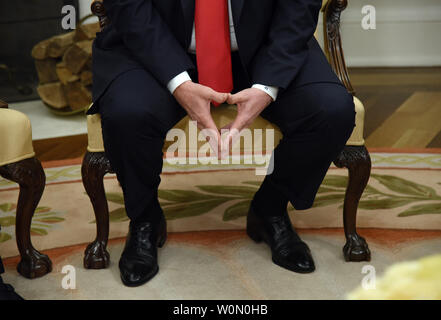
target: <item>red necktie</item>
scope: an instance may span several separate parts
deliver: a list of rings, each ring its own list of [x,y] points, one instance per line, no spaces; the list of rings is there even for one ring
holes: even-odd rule
[[[233,82],[231,60],[231,52],[229,23],[228,4],[227,0],[196,0],[195,15],[195,25],[196,47],[198,74],[199,83],[207,86],[218,92],[231,92],[233,88]]]

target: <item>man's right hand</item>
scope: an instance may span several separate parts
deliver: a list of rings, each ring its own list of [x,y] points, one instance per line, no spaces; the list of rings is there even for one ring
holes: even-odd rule
[[[191,81],[186,81],[179,86],[173,93],[174,96],[178,102],[187,112],[192,121],[196,121],[199,129],[210,129],[209,142],[213,150],[216,154],[216,157],[220,155],[221,140],[220,133],[211,115],[210,109],[210,105],[212,101],[220,104],[225,102],[229,98],[229,93],[219,93],[206,86],[195,83]]]

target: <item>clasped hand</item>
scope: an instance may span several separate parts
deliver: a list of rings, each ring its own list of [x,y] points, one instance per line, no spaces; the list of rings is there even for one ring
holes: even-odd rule
[[[241,131],[249,126],[260,113],[272,102],[272,98],[264,92],[258,89],[252,88],[246,89],[235,94],[217,92],[206,86],[195,83],[191,81],[187,81],[182,84],[175,90],[174,95],[179,104],[186,110],[191,120],[196,121],[198,127],[205,135],[213,151],[218,159],[222,159],[228,155],[230,148],[240,136]],[[216,125],[212,117],[210,110],[211,102],[233,104],[237,104],[237,116],[231,123],[219,130]],[[221,134],[226,131],[227,133],[222,139]]]

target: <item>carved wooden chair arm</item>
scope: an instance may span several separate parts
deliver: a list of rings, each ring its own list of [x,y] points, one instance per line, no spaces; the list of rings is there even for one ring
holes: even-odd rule
[[[334,71],[350,93],[356,95],[350,80],[347,67],[345,62],[340,31],[340,20],[341,12],[346,9],[349,0],[329,0],[325,7],[323,9],[323,28],[325,52]]]
[[[95,0],[91,5],[91,10],[94,15],[98,17],[101,30],[103,30],[105,26],[107,26],[109,22],[107,17],[106,14],[105,8],[103,4],[102,0]]]

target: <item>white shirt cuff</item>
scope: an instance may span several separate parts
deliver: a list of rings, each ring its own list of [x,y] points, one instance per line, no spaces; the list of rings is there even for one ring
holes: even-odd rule
[[[173,78],[168,82],[167,87],[171,94],[173,94],[176,89],[182,84],[187,81],[192,81],[187,71],[184,71]]]
[[[268,86],[260,84],[254,84],[252,87],[263,91],[269,95],[270,95],[274,102],[276,99],[278,94],[279,88],[274,86]]]

